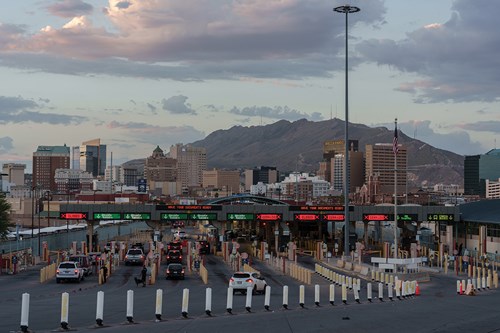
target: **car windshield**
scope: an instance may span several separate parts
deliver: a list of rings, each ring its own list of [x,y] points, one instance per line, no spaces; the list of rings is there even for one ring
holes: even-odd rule
[[[168,255],[173,255],[175,256],[180,254],[180,251],[174,250],[170,251],[169,251]]]
[[[68,268],[73,269],[71,268],[76,268],[76,263],[72,262],[71,263],[67,262],[65,263],[61,263],[59,266],[59,268]]]
[[[138,249],[132,249],[128,251],[128,254],[135,255],[140,255],[142,254],[142,250]]]
[[[168,269],[172,269],[176,270],[178,269],[182,269],[182,265],[180,264],[170,264],[168,267]]]
[[[249,278],[250,276],[250,274],[248,273],[234,273],[233,276],[235,278]]]

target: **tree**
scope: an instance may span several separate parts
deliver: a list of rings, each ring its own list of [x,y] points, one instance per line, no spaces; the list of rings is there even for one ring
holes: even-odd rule
[[[0,197],[0,238],[4,239],[7,235],[8,231],[8,227],[10,226],[10,214],[11,206],[9,202],[7,201],[5,197]]]

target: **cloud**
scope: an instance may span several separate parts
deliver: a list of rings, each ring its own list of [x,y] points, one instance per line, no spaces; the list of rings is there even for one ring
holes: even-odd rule
[[[13,143],[13,139],[10,137],[1,137],[0,140],[0,153],[4,154],[12,150],[14,147],[12,143]]]
[[[128,136],[138,141],[155,145],[159,145],[174,144],[180,142],[194,142],[202,139],[205,137],[205,133],[197,130],[191,126],[183,126],[179,127],[173,126],[158,126],[137,122],[129,122],[125,123],[113,121],[106,125],[107,129],[117,130],[126,132]]]
[[[183,2],[172,0],[131,0],[127,1],[109,0],[104,12],[105,20],[102,26],[95,25],[91,16],[85,16],[90,10],[83,1],[61,1],[49,6],[57,15],[67,15],[72,18],[59,27],[49,25],[35,33],[27,32],[24,26],[10,26],[14,31],[7,35],[9,43],[0,43],[0,65],[23,69],[33,69],[47,72],[77,75],[94,74],[138,77],[167,78],[178,80],[236,79],[244,77],[287,79],[298,79],[314,77],[330,77],[333,70],[342,68],[343,58],[343,21],[334,19],[333,4],[326,0],[295,1],[259,0],[245,1],[221,0],[216,7],[211,1]],[[382,21],[385,8],[382,0],[372,0],[363,7],[368,9],[353,17],[352,23],[378,24]],[[350,64],[355,65],[358,59],[353,57]]]
[[[61,17],[72,17],[79,16],[92,13],[93,9],[93,6],[83,1],[79,0],[60,0],[50,5],[46,5],[46,9],[53,15]]]
[[[479,132],[483,132],[500,133],[500,121],[496,121],[490,120],[492,121],[480,121],[473,123],[459,125],[459,127],[465,130],[470,130]]]
[[[409,137],[417,139],[430,145],[437,148],[447,150],[462,155],[475,154],[479,151],[484,150],[479,142],[472,141],[468,133],[462,130],[455,130],[449,133],[437,133],[431,127],[431,120],[425,120],[423,121],[411,121],[398,123],[398,128]],[[394,128],[394,123],[390,124],[382,124],[377,126],[385,126],[388,128]]]
[[[176,96],[173,96],[168,99],[162,99],[162,106],[163,110],[165,110],[173,114],[188,114],[197,115],[196,111],[192,109],[190,104],[186,102],[188,98],[188,97],[180,95]]]
[[[71,116],[63,114],[34,112],[29,110],[39,109],[43,106],[31,100],[24,99],[20,97],[12,97],[0,96],[0,124],[15,123],[23,123],[30,122],[37,123],[60,124],[66,125],[71,124],[79,124],[88,119],[86,117],[76,116]],[[40,101],[44,101],[43,99],[39,99]]]
[[[500,68],[500,36],[497,32],[498,20],[494,13],[500,12],[500,2],[487,0],[470,1],[466,0],[456,0],[453,4],[453,12],[449,20],[443,23],[432,22],[408,34],[406,39],[396,41],[387,39],[362,41],[355,46],[356,50],[368,61],[374,62],[380,65],[387,65],[399,71],[413,73],[421,77],[413,82],[405,82],[394,89],[412,94],[416,103],[457,102],[469,102],[473,101],[488,102],[498,101],[500,96],[498,71],[491,69]]]
[[[260,107],[255,106],[251,107],[247,107],[241,108],[233,107],[229,112],[234,114],[239,115],[255,117],[263,117],[275,119],[283,119],[293,121],[305,118],[306,119],[317,121],[318,120],[322,120],[323,118],[321,114],[317,112],[310,114],[303,113],[294,109],[291,109],[287,106],[282,107],[278,106],[272,108],[270,107]]]
[[[148,103],[146,104],[148,108],[152,113],[156,114],[157,112],[157,107],[150,103]]]

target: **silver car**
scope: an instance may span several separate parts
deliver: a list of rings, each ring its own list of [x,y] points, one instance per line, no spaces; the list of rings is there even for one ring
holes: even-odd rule
[[[233,287],[233,294],[237,292],[241,292],[242,294],[246,294],[248,287],[252,288],[252,294],[261,293],[265,293],[265,289],[267,285],[266,281],[256,272],[235,272],[230,279],[229,283],[229,287]]]
[[[68,280],[73,281],[80,283],[84,278],[84,271],[78,262],[70,261],[65,261],[60,263],[56,271],[56,282],[59,283],[64,280]]]

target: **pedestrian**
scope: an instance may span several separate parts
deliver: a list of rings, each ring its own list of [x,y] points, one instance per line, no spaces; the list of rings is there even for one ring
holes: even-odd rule
[[[105,284],[107,280],[107,276],[108,270],[106,264],[103,264],[102,269],[103,284],[104,282]]]
[[[143,283],[143,287],[147,286],[146,285],[147,269],[146,265],[144,265],[141,271],[141,282]]]

